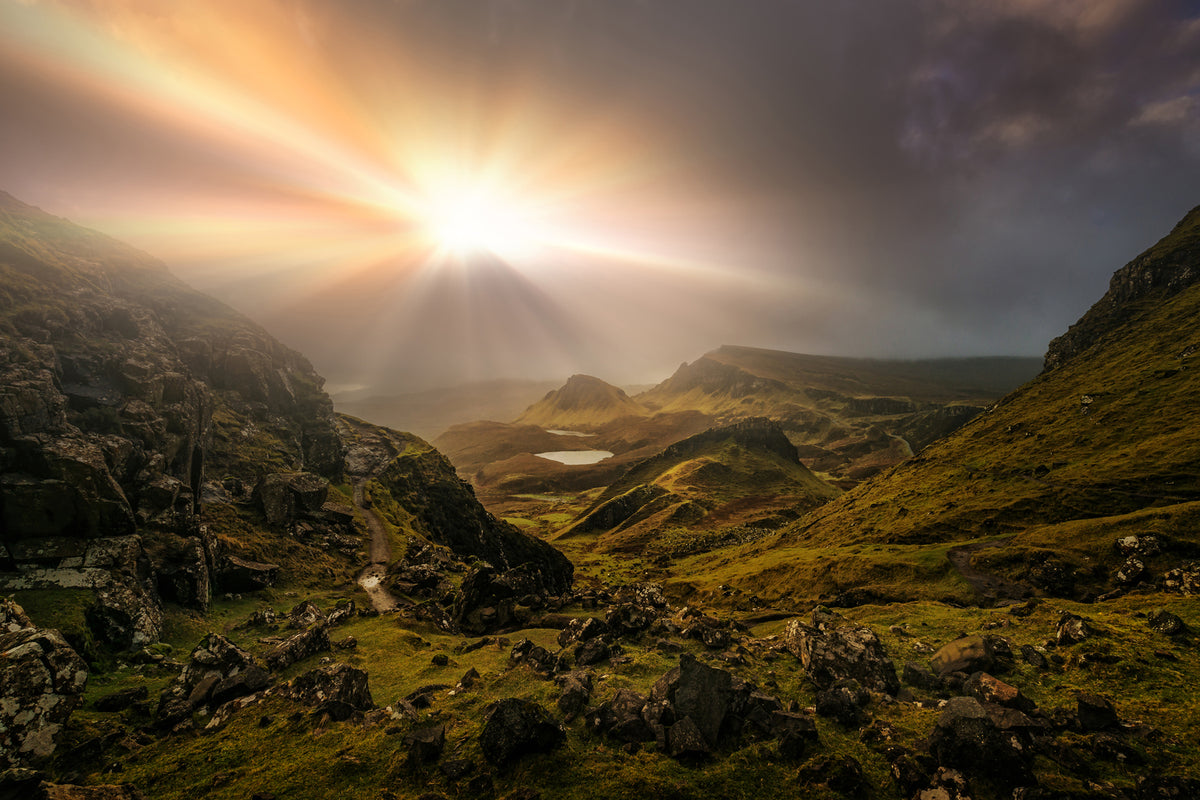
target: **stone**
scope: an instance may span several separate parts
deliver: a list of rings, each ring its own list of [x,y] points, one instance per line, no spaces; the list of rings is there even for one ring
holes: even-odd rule
[[[1033,755],[1028,738],[1018,730],[1004,730],[995,723],[985,706],[973,697],[954,697],[947,702],[930,737],[930,750],[941,766],[953,768],[969,775],[978,775],[1006,788],[1033,784],[1031,765]]]
[[[677,721],[689,717],[711,748],[717,747],[721,736],[723,724],[730,711],[733,683],[731,673],[704,665],[685,652],[680,657],[679,665],[668,672],[656,682],[651,691],[651,700],[664,700],[671,704]]]
[[[257,692],[270,684],[269,676],[253,657],[220,634],[210,633],[193,649],[188,663],[161,694],[156,715],[159,726],[171,728],[189,719],[193,712],[204,706],[212,707],[228,700]]]
[[[589,717],[593,729],[600,728],[616,740],[628,742],[641,742],[655,740],[655,734],[642,713],[648,701],[646,697],[630,689],[621,689],[606,703],[598,709],[599,716]]]
[[[1020,652],[1023,658],[1029,665],[1039,669],[1048,669],[1049,663],[1045,656],[1033,645],[1026,644],[1020,646]]]
[[[1088,622],[1080,616],[1068,613],[1064,613],[1060,618],[1056,632],[1056,640],[1059,645],[1072,645],[1083,641],[1093,636],[1096,632]]]
[[[1119,726],[1119,718],[1111,702],[1108,698],[1098,694],[1080,691],[1077,695],[1077,709],[1076,714],[1080,728],[1085,732],[1105,730]]]
[[[1161,610],[1151,613],[1146,623],[1153,629],[1170,636],[1181,636],[1190,632],[1189,626],[1178,616],[1166,610]]]
[[[982,703],[990,703],[1027,712],[1034,708],[1034,704],[1015,687],[996,678],[985,672],[977,672],[972,674],[964,684],[963,689],[964,693],[975,698]]]
[[[338,626],[353,620],[356,615],[357,608],[354,600],[346,600],[338,603],[326,616],[326,625],[331,628]]]
[[[684,717],[670,726],[668,733],[668,752],[674,758],[686,760],[696,760],[706,758],[711,755],[712,749],[708,742],[707,738],[691,717]]]
[[[572,619],[559,633],[557,640],[560,647],[565,647],[572,642],[585,642],[609,633],[609,627],[604,621],[593,617]]]
[[[327,619],[324,613],[311,601],[306,600],[298,604],[289,611],[287,626],[292,629],[304,629],[319,623],[325,624]]]
[[[1179,567],[1169,570],[1163,574],[1162,583],[1164,591],[1188,595],[1200,594],[1200,562],[1191,561],[1183,564]]]
[[[596,664],[610,657],[610,649],[608,643],[601,638],[593,638],[579,644],[574,651],[575,662],[577,666],[582,667]]]
[[[970,672],[991,670],[995,663],[995,655],[991,640],[978,634],[957,639],[941,647],[931,658],[932,669],[939,677],[954,672]]]
[[[217,575],[217,582],[221,590],[227,592],[251,592],[272,587],[278,578],[280,567],[275,564],[254,561],[230,554],[223,557]]]
[[[556,681],[561,688],[561,694],[556,704],[563,713],[567,722],[573,721],[586,707],[592,693],[593,675],[590,671],[582,670],[577,670],[557,677]]]
[[[830,688],[817,692],[816,703],[816,713],[821,716],[830,718],[845,727],[858,727],[866,722],[867,716],[863,710],[870,700],[870,694],[853,678],[836,681]]]
[[[1116,574],[1115,578],[1117,583],[1123,586],[1131,586],[1139,582],[1146,574],[1146,565],[1141,559],[1132,557],[1125,561]]]
[[[445,728],[444,724],[439,724],[415,729],[407,734],[404,738],[404,745],[408,748],[409,762],[415,765],[425,765],[435,763],[440,757],[445,745]]]
[[[327,629],[323,626],[316,626],[307,630],[298,632],[274,647],[264,658],[269,670],[278,671],[321,652],[329,651],[331,647]]]
[[[915,662],[906,662],[902,671],[902,682],[915,688],[931,691],[941,688],[942,680],[932,672],[930,668]]]
[[[819,689],[827,689],[840,679],[853,679],[869,690],[894,695],[900,688],[895,668],[878,636],[869,627],[838,624],[840,617],[831,621],[827,612],[821,615],[814,611],[814,623],[811,627],[798,620],[791,621],[785,629],[783,639],[785,648],[799,659],[808,676]]]
[[[54,752],[58,737],[72,712],[78,707],[88,676],[87,666],[57,630],[22,626],[16,630],[0,632],[0,764],[0,768],[27,766],[44,760]],[[7,611],[10,621],[20,621],[24,616],[19,607]]]
[[[289,684],[286,691],[287,695],[301,703],[315,707],[318,713],[327,713],[337,721],[348,719],[356,712],[370,711],[376,707],[370,690],[368,672],[343,663],[336,663],[308,671],[294,678]]]
[[[274,473],[263,476],[254,490],[254,496],[269,524],[279,525],[301,514],[319,511],[327,499],[329,488],[328,481],[316,474],[300,472],[287,474],[283,473]]]
[[[497,766],[505,766],[528,754],[549,752],[565,743],[566,737],[565,733],[544,708],[535,702],[519,698],[506,698],[491,705],[487,711],[479,740],[481,750],[486,760]]]
[[[24,611],[22,607],[10,598],[0,597],[0,634],[16,632],[25,628],[32,628],[34,625]]]

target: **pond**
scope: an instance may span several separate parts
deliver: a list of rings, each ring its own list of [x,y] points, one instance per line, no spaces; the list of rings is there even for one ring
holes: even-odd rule
[[[581,451],[561,451],[537,453],[536,456],[568,465],[594,465],[604,459],[612,456],[613,452],[598,450],[583,450]]]

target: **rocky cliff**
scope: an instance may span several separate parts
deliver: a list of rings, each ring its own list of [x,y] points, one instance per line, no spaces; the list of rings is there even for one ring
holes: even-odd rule
[[[328,576],[357,562],[361,543],[351,510],[328,501],[329,482],[342,479],[345,451],[322,380],[307,360],[233,309],[182,284],[158,261],[121,243],[0,194],[0,590],[92,589],[98,601],[88,612],[90,628],[118,647],[138,647],[159,638],[162,600],[204,609],[214,591],[241,591],[265,586],[290,569]],[[431,492],[446,503],[476,504],[473,497],[444,497],[419,474],[406,488],[411,493]]]
[[[1200,279],[1200,206],[1187,214],[1165,238],[1113,274],[1107,293],[1090,308],[1088,312],[1065,333],[1050,342],[1045,358],[1045,371],[1053,370],[1099,342],[1141,311],[1144,305],[1152,306],[1180,292]]]

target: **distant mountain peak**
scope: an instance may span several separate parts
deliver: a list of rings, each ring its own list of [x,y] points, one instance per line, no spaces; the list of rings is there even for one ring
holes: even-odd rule
[[[543,399],[529,407],[516,421],[517,423],[539,425],[545,427],[595,426],[606,424],[620,418],[634,416],[645,416],[649,413],[643,406],[632,399],[621,389],[593,376],[581,374],[571,376],[563,386],[548,393]]]

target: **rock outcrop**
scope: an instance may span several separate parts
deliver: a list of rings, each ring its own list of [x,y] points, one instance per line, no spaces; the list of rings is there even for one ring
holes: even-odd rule
[[[55,750],[58,736],[71,713],[80,703],[88,675],[87,666],[57,630],[34,628],[18,605],[4,600],[0,608],[0,768],[27,766],[48,758]]]
[[[262,690],[270,684],[270,677],[252,656],[223,636],[210,632],[192,652],[188,663],[161,695],[156,715],[160,727],[173,728],[187,722],[193,713],[204,707],[213,709],[230,700]]]

